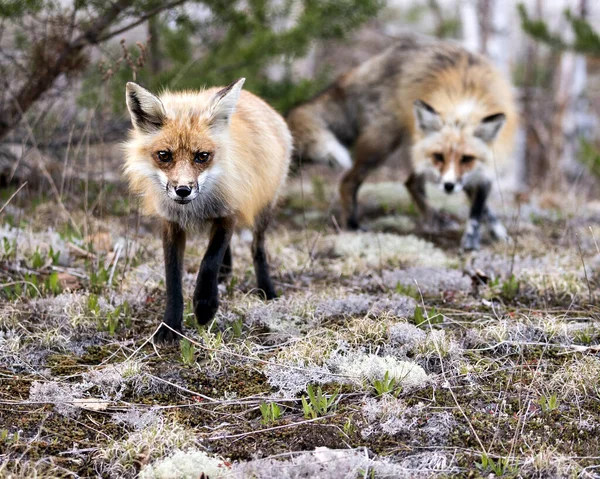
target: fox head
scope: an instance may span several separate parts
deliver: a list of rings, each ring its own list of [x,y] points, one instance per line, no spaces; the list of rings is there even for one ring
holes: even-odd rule
[[[198,94],[165,94],[159,98],[137,84],[129,82],[126,87],[126,101],[134,129],[133,138],[135,142],[135,159],[127,164],[126,170],[130,177],[139,182],[156,185],[156,194],[165,194],[171,204],[187,205],[200,197],[213,186],[221,172],[219,166],[220,159],[227,154],[226,139],[231,117],[235,110],[245,78],[243,78],[222,89],[213,93],[209,91]]]
[[[442,116],[434,108],[423,101],[417,99],[413,105],[413,110],[417,132],[417,140],[413,143],[412,150],[414,163],[421,172],[425,173],[428,179],[438,184],[448,194],[459,191],[488,164],[493,164],[493,153],[492,146],[506,120],[506,115],[500,112],[483,117],[477,117],[477,102],[466,102],[458,106],[454,113]]]

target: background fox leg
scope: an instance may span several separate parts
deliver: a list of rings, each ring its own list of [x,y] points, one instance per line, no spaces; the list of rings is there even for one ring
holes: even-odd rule
[[[224,255],[223,260],[220,267],[218,277],[218,282],[221,283],[226,282],[229,278],[232,272],[232,260],[231,245],[229,245],[225,251]]]
[[[480,248],[481,236],[481,222],[489,211],[486,204],[491,188],[491,183],[486,181],[478,184],[467,187],[465,190],[471,201],[471,206],[469,218],[462,238],[461,245],[462,249],[467,250],[477,250]]]
[[[179,332],[182,328],[182,324],[184,305],[182,287],[182,272],[186,238],[185,231],[176,223],[165,221],[163,224],[163,231],[162,235],[165,265],[166,305],[163,322]],[[159,330],[156,337],[158,341],[165,342],[179,339],[178,335],[169,329],[163,326]]]
[[[218,291],[218,276],[226,251],[229,247],[235,224],[235,219],[231,218],[221,218],[214,220],[210,235],[210,239],[209,244],[201,264],[193,297],[193,304],[195,316],[199,324],[206,324],[213,319],[218,309],[219,304]]]
[[[273,285],[269,271],[269,267],[264,243],[265,241],[265,232],[269,223],[271,212],[265,209],[259,216],[256,223],[252,245],[252,253],[258,289],[262,291],[267,300],[278,297]]]
[[[422,217],[423,221],[424,230],[433,233],[437,233],[456,226],[456,222],[448,215],[446,215],[432,207],[427,199],[426,190],[426,178],[424,174],[412,172],[405,184]]]
[[[342,179],[340,187],[340,196],[342,212],[342,224],[347,228],[351,230],[357,230],[359,227],[357,198],[358,190],[370,172],[383,163],[391,150],[391,145],[381,140],[382,135],[375,133],[365,133],[358,140],[355,149],[355,160],[351,169],[346,173]]]
[[[510,238],[506,229],[502,222],[501,222],[489,207],[486,207],[484,214],[484,218],[486,221],[491,235],[494,240],[505,241],[509,241]]]

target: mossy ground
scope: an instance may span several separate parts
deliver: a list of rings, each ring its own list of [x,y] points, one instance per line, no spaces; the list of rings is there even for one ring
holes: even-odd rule
[[[465,255],[458,251],[460,232],[436,235],[420,233],[417,216],[401,184],[382,180],[391,176],[384,172],[360,194],[366,232],[340,234],[333,216],[337,215],[334,174],[317,168],[290,180],[268,242],[274,280],[282,298],[267,306],[255,293],[247,233],[233,237],[234,267],[232,279],[221,287],[221,310],[209,329],[195,327],[189,305],[186,311],[186,346],[154,346],[149,340],[160,320],[164,302],[160,237],[151,221],[140,218],[131,201],[116,201],[117,192],[127,199],[125,189],[113,185],[110,203],[98,205],[88,218],[76,201],[68,206],[71,218],[52,214],[52,199],[25,194],[12,202],[2,215],[3,240],[0,263],[0,477],[129,477],[186,444],[236,464],[318,448],[366,450],[366,455],[396,464],[416,464],[405,477],[575,477],[600,471],[600,310],[597,305],[600,268],[598,209],[575,207],[563,212],[497,201],[514,240],[511,244],[485,243],[481,252]],[[422,367],[429,379],[420,386],[377,397],[371,377],[350,380],[341,376],[334,361],[362,354],[389,356]],[[185,438],[158,448],[161,436],[129,456],[123,452],[128,437],[157,423],[179,425]],[[318,418],[305,417],[301,400],[308,392],[292,393],[282,385],[294,377],[336,399]],[[184,287],[189,301],[205,240],[193,238],[188,243]],[[464,220],[467,209],[463,199],[436,196],[435,202]],[[58,398],[31,393],[35,383],[55,384],[74,395]],[[129,412],[154,414],[151,425],[118,419]],[[271,403],[279,404],[281,417],[266,418],[259,407]],[[423,452],[442,455],[442,467],[422,463]],[[99,399],[99,408],[76,402],[81,399]],[[106,451],[120,451],[118,458]]]

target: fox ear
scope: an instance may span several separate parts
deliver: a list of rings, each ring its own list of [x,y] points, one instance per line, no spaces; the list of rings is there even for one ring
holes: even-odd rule
[[[441,130],[443,124],[441,118],[433,107],[421,100],[416,100],[413,104],[413,110],[419,130],[425,134],[429,134]]]
[[[506,120],[506,115],[502,113],[498,113],[485,117],[481,122],[474,132],[474,136],[478,138],[487,143],[491,142],[495,139]]]
[[[245,78],[240,78],[226,87],[217,92],[212,100],[211,109],[211,124],[218,127],[228,125],[231,117],[235,110]]]
[[[144,88],[132,82],[128,82],[126,86],[126,102],[131,118],[133,126],[138,130],[148,133],[154,132],[162,127],[166,117],[166,113],[163,105],[159,98],[154,95]]]

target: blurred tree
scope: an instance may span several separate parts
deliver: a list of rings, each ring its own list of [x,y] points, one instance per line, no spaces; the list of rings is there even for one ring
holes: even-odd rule
[[[0,37],[2,41],[0,48],[0,78],[3,83],[0,96],[0,141],[20,122],[24,113],[55,85],[59,78],[73,76],[83,71],[89,63],[87,51],[90,46],[100,44],[137,26],[164,10],[183,4],[185,0],[173,0],[169,3],[156,0],[117,0],[111,3],[95,0],[75,0],[72,4],[59,0],[1,0],[0,5]]]
[[[532,186],[555,188],[563,186],[566,177],[579,178],[582,174],[581,164],[575,160],[581,156],[581,139],[589,136],[596,119],[588,113],[589,103],[585,95],[587,76],[587,68],[585,55],[600,56],[600,36],[593,29],[586,19],[588,9],[587,0],[579,0],[579,10],[577,18],[568,9],[563,15],[568,25],[560,34],[551,32],[546,22],[541,19],[541,4],[537,9],[537,18],[532,19],[523,4],[517,5],[523,30],[536,40],[549,46],[555,57],[558,52],[558,61],[549,62],[555,66],[551,88],[552,102],[552,110],[549,115],[535,112],[529,94],[524,111],[524,122],[527,135],[527,147],[529,158],[527,168],[528,184]],[[543,123],[539,121],[539,117],[549,117],[550,121]],[[537,151],[537,155],[533,155],[531,151]]]
[[[574,16],[569,9],[564,12],[564,17],[569,24],[574,36],[573,40],[567,40],[559,33],[551,32],[546,22],[540,19],[531,19],[524,4],[519,4],[518,9],[523,30],[535,39],[542,42],[555,49],[562,50],[571,50],[583,54],[593,56],[600,56],[600,34],[594,30],[590,23],[585,18],[585,12],[586,8],[582,6],[582,11],[580,16]],[[585,5],[584,1],[581,5]]]
[[[312,93],[315,87],[310,81],[296,81],[290,61],[306,53],[312,41],[317,38],[340,37],[376,13],[381,6],[381,0],[116,0],[109,2],[98,0],[0,0],[0,82],[0,141],[18,125],[24,114],[40,99],[56,89],[64,90],[70,79],[89,70],[90,48],[101,44],[151,20],[160,12],[166,13],[147,27],[152,37],[149,50],[139,42],[135,48],[126,50],[124,42],[121,58],[106,63],[103,73],[97,73],[87,80],[87,87],[98,86],[109,78],[115,105],[122,107],[123,81],[132,79],[132,71],[137,80],[153,89],[165,87],[182,88],[228,83],[237,77],[247,76],[249,88],[270,100],[279,100],[276,106],[283,109]],[[284,64],[283,72],[278,76],[268,69],[279,61]],[[149,55],[151,68],[143,68]],[[94,100],[89,92],[84,101]]]
[[[264,98],[281,112],[311,96],[327,82],[326,72],[317,72],[315,79],[301,78],[295,70],[294,61],[305,56],[316,39],[341,38],[377,13],[382,5],[382,0],[232,0],[228,2],[211,0],[190,3],[185,9],[166,12],[156,19],[157,43],[150,51],[150,64],[155,66],[155,54],[160,56],[161,68],[141,69],[135,72],[135,80],[152,90],[197,88],[228,84],[239,76],[248,78],[245,87]],[[126,62],[121,62],[110,82],[110,88],[113,110],[120,111],[124,110],[123,84],[134,77]],[[98,82],[103,80],[99,74],[89,77],[86,90],[98,92]],[[138,48],[132,48],[131,54],[135,60],[141,53]],[[85,100],[93,102],[98,99],[89,97]]]

